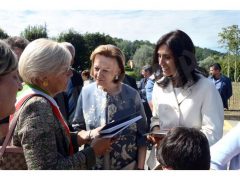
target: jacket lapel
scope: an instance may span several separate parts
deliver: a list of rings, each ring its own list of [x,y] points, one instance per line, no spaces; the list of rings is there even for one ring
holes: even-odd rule
[[[164,99],[168,102],[170,101],[171,102],[173,107],[178,108],[178,101],[174,92],[173,86],[171,81],[167,86],[167,87],[163,89],[163,92],[165,92],[165,96]]]
[[[187,87],[181,88],[180,93],[176,96],[174,92],[174,89],[172,83],[171,81],[168,86],[164,89],[163,90],[164,92],[169,94],[169,98],[170,98],[174,97],[175,99],[175,101],[172,101],[177,103],[172,104],[176,107],[180,105],[184,100],[185,99],[190,95],[192,91],[192,87]]]
[[[190,95],[192,91],[192,87],[186,88],[188,87],[183,87],[185,88],[182,88],[180,93],[177,95],[178,105],[180,105],[183,101],[185,99]]]

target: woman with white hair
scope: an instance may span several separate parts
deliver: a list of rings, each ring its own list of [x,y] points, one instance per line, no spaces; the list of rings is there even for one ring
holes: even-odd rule
[[[59,109],[53,97],[58,93],[66,90],[68,80],[72,75],[71,67],[70,65],[72,57],[69,51],[61,44],[51,40],[45,39],[37,39],[29,44],[21,55],[19,62],[19,73],[25,83],[23,90],[17,95],[16,109],[19,109],[23,105],[13,137],[13,143],[17,146],[22,146],[28,169],[82,169],[89,168],[95,164],[95,155],[103,155],[110,145],[110,140],[98,138],[94,140],[89,148],[79,152],[77,152],[79,146],[87,142],[89,138],[78,132],[71,133],[67,126]]]
[[[18,66],[18,62],[16,56],[12,51],[10,48],[4,41],[0,40],[0,144],[2,144],[4,138],[8,131],[9,119],[7,118],[6,117],[15,112],[15,107],[14,105],[16,101],[16,97],[17,91],[21,89],[22,87],[21,83],[18,77],[17,66]]]

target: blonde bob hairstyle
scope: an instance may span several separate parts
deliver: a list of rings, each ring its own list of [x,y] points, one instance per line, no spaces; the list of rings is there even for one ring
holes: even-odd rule
[[[19,73],[23,80],[25,82],[29,84],[35,84],[35,80],[44,77],[51,75],[57,75],[61,74],[64,70],[64,68],[69,67],[71,62],[72,57],[70,53],[63,44],[48,39],[44,39],[42,38],[33,41],[26,47],[21,56],[19,62],[19,68],[18,66]]]
[[[97,54],[107,57],[115,59],[119,67],[121,72],[120,73],[117,78],[113,80],[114,83],[118,83],[123,81],[125,74],[124,63],[125,65],[125,57],[121,50],[117,47],[113,45],[109,44],[105,45],[101,45],[96,48],[92,53],[90,57],[91,63],[91,68],[90,72],[92,77],[93,75],[94,68],[93,67],[95,58]]]

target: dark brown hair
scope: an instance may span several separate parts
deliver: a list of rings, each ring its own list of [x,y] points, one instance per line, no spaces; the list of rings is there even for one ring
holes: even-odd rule
[[[16,69],[17,69],[18,65],[17,57],[16,56],[12,50],[11,50],[9,45],[5,42],[1,40],[0,41],[0,76],[7,74],[11,72]]]
[[[6,39],[6,41],[10,46],[12,49],[16,47],[16,48],[20,48],[20,49],[24,50],[29,43],[30,42],[26,39],[22,37],[16,36],[12,36],[14,37],[10,37]]]
[[[170,130],[167,134],[162,140],[157,153],[157,158],[161,165],[167,167],[171,168],[175,170],[210,170],[210,149],[209,145],[208,140],[205,134],[199,130],[195,128],[177,127]]]
[[[196,72],[200,73],[196,70],[197,64],[195,56],[195,48],[193,43],[190,37],[184,32],[180,30],[176,30],[168,33],[162,36],[158,41],[155,47],[154,53],[153,64],[154,71],[158,73],[158,75],[156,75],[156,79],[159,85],[163,87],[166,87],[171,77],[164,77],[162,71],[161,67],[159,66],[158,51],[160,47],[160,46],[165,45],[171,50],[174,58],[174,60],[177,70],[178,75],[176,79],[176,83],[178,87],[183,87],[186,83],[190,83],[191,85],[196,82],[199,78],[199,77]]]

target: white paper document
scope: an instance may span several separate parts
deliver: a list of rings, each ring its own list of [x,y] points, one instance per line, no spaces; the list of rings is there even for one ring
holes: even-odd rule
[[[121,120],[115,121],[112,122],[103,127],[103,129],[99,132],[101,136],[102,137],[107,138],[111,138],[113,137],[128,127],[132,124],[142,119],[142,116],[140,115],[133,117],[131,116],[133,115],[129,116],[129,119],[128,117]]]

